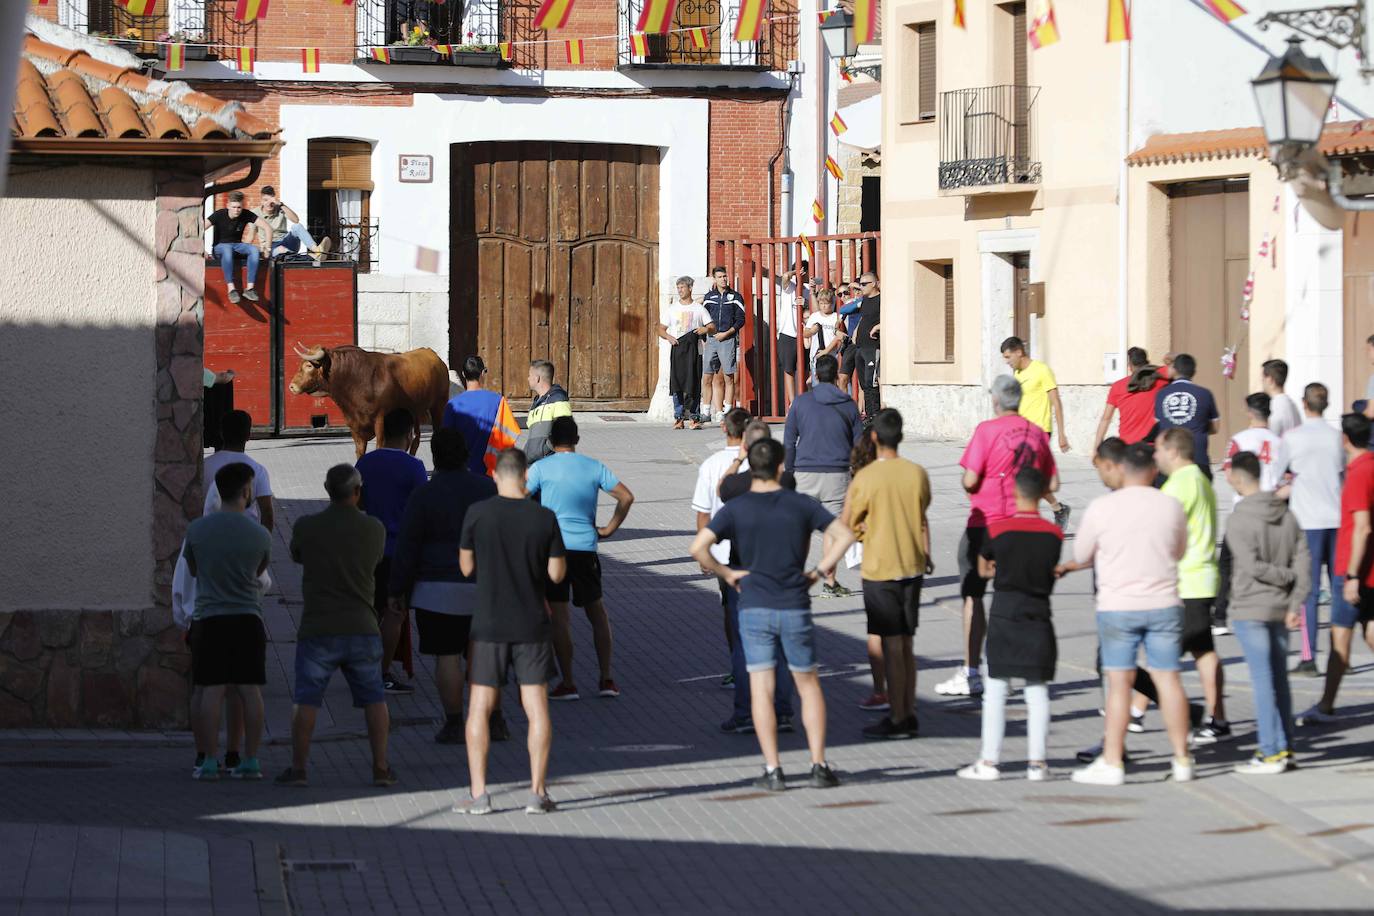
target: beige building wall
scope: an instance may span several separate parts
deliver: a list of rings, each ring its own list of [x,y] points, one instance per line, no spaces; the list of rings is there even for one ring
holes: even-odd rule
[[[6,197],[0,200],[0,249],[9,253],[9,265],[0,274],[0,388],[5,400],[4,440],[5,472],[0,478],[0,499],[7,532],[4,563],[0,563],[0,610],[147,608],[152,602],[154,567],[151,538],[157,406],[154,320],[157,260],[153,255],[156,205],[152,171],[91,166],[55,167],[12,169]]]

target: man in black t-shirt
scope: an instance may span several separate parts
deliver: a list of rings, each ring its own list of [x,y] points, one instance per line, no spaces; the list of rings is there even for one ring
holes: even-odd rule
[[[215,257],[219,259],[230,302],[236,304],[240,301],[240,294],[236,286],[235,256],[247,258],[246,279],[242,297],[254,302],[260,300],[254,286],[261,254],[260,247],[270,243],[271,229],[261,217],[244,207],[244,194],[240,191],[234,191],[229,194],[226,208],[215,211],[205,222],[205,227],[213,229],[212,248]]]
[[[857,349],[857,367],[860,385],[864,396],[864,415],[872,418],[881,408],[879,386],[880,315],[880,293],[877,275],[872,272],[866,272],[860,276],[859,281],[863,298],[859,307],[860,320],[855,335],[855,345]]]
[[[461,533],[459,559],[462,575],[477,577],[477,608],[472,622],[469,661],[470,701],[466,733],[471,786],[468,800],[454,807],[455,812],[478,815],[492,812],[487,786],[486,767],[490,736],[488,721],[509,671],[513,669],[519,686],[522,705],[528,718],[532,794],[524,812],[538,815],[556,810],[545,785],[552,734],[548,706],[548,681],[555,675],[551,625],[545,595],[548,584],[561,582],[566,572],[565,550],[555,513],[528,499],[525,480],[528,463],[523,451],[508,448],[498,455],[494,471],[498,495],[469,508]]]

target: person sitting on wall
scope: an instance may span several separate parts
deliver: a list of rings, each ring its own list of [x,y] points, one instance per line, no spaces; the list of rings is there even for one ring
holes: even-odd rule
[[[317,244],[301,222],[296,212],[279,199],[273,186],[267,184],[261,191],[262,219],[270,229],[270,236],[265,243],[265,254],[274,258],[284,255],[306,253],[318,263],[332,248],[332,240],[326,236]]]
[[[214,256],[219,259],[230,303],[238,304],[242,298],[254,303],[260,300],[254,287],[260,258],[259,245],[252,242],[258,237],[270,238],[271,229],[258,214],[244,208],[245,197],[241,191],[233,191],[228,194],[227,206],[211,214],[205,221],[205,227],[213,228],[212,249]],[[247,259],[245,287],[241,295],[236,286],[235,256],[243,256]]]

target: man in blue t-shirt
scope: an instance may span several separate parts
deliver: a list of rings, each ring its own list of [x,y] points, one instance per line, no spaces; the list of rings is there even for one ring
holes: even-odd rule
[[[572,668],[574,650],[570,630],[569,602],[583,608],[592,626],[599,667],[598,695],[605,698],[617,698],[621,692],[611,676],[612,633],[607,610],[604,606],[597,540],[612,536],[626,518],[635,496],[602,462],[575,453],[580,434],[572,416],[553,419],[548,440],[553,453],[528,468],[527,492],[556,514],[566,553],[567,572],[561,582],[550,584],[546,593],[552,615],[554,647],[563,682],[549,693],[549,700],[568,701],[580,699]],[[598,494],[603,491],[611,494],[617,505],[607,526],[598,529],[596,519]]]
[[[424,463],[409,453],[409,446],[416,427],[413,415],[407,409],[399,408],[387,413],[383,421],[383,435],[380,447],[362,456],[355,465],[363,480],[360,508],[384,524],[386,531],[384,556],[375,569],[374,608],[381,625],[383,645],[382,671],[385,689],[390,694],[413,694],[414,687],[392,673],[390,669],[399,652],[401,662],[408,675],[414,677],[409,641],[409,629],[405,609],[388,610],[390,569],[407,502],[411,494],[429,481]]]
[[[786,789],[779,759],[773,701],[776,682],[774,670],[779,649],[786,660],[801,699],[803,720],[811,756],[810,786],[821,788],[837,787],[839,780],[825,760],[825,703],[818,676],[809,587],[833,571],[854,538],[849,528],[811,497],[783,488],[780,483],[785,453],[782,444],[770,438],[757,441],[749,449],[750,491],[726,503],[694,540],[690,553],[704,568],[740,591],[740,633],[751,683],[753,723],[765,761],[765,771],[754,785],[772,792]],[[726,568],[713,557],[709,548],[719,540],[728,540],[737,548],[743,569]],[[813,531],[824,531],[826,547],[818,565],[807,571],[805,567]]]
[[[1197,369],[1195,357],[1182,352],[1175,357],[1172,368],[1173,381],[1157,391],[1155,401],[1155,412],[1159,433],[1174,427],[1185,428],[1193,434],[1195,462],[1210,481],[1212,475],[1208,453],[1208,437],[1219,430],[1219,415],[1211,391],[1191,381]]]

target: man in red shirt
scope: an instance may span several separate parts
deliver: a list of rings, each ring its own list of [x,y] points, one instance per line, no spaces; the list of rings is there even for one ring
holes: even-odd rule
[[[1133,347],[1126,351],[1130,373],[1111,385],[1094,441],[1094,450],[1106,438],[1114,413],[1120,412],[1118,436],[1128,445],[1147,439],[1154,428],[1156,422],[1154,410],[1155,391],[1167,384],[1167,371],[1163,369],[1153,370],[1153,375],[1141,371],[1150,368],[1147,352],[1142,348]]]
[[[1318,703],[1297,717],[1298,725],[1318,725],[1333,721],[1335,700],[1345,670],[1349,667],[1354,628],[1357,624],[1363,629],[1366,642],[1374,650],[1374,632],[1369,625],[1374,618],[1374,544],[1370,544],[1371,512],[1374,507],[1374,453],[1370,453],[1371,419],[1360,413],[1347,413],[1341,421],[1347,463],[1341,497],[1340,525],[1337,536],[1334,585],[1331,603],[1331,647],[1323,695]]]

